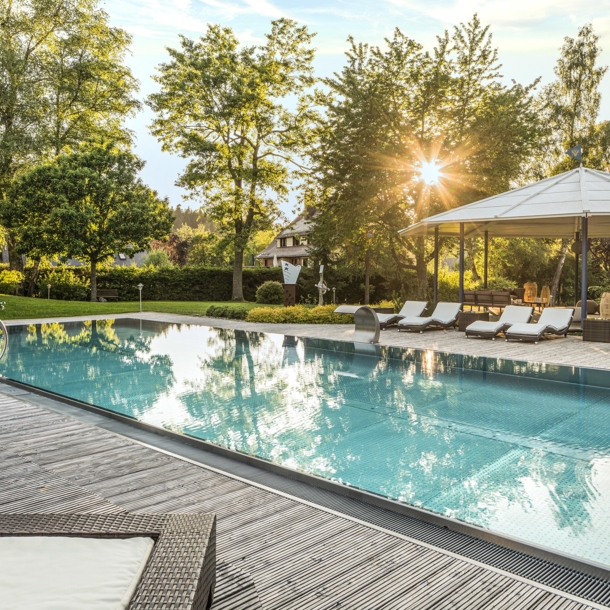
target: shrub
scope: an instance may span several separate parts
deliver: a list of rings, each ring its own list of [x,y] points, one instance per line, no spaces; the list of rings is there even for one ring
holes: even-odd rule
[[[51,283],[50,295],[52,299],[63,300],[86,300],[88,296],[90,282],[88,278],[74,273],[69,269],[62,268],[58,269],[54,269],[46,273],[38,280],[38,290],[42,298],[47,296],[47,285]]]
[[[285,308],[254,308],[249,311],[246,317],[247,322],[280,323],[324,324],[338,324],[350,321],[346,316],[332,313],[336,307],[333,305],[319,306],[311,308],[307,308],[301,305]]]
[[[247,316],[248,310],[243,307],[233,307],[226,305],[215,306],[213,305],[208,308],[206,312],[206,316],[241,320],[245,320]]]
[[[16,294],[17,290],[23,281],[24,277],[23,273],[18,271],[4,270],[0,272],[0,293],[12,295]]]
[[[266,281],[257,288],[256,295],[256,302],[262,304],[282,304],[284,301],[284,292],[282,284],[276,281]]]
[[[173,267],[168,254],[166,250],[160,249],[154,249],[149,252],[143,261],[143,267],[151,267],[160,269],[171,268]]]

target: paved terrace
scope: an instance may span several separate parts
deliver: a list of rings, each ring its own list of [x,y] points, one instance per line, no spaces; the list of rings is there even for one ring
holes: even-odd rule
[[[190,447],[176,453],[137,441],[137,433],[124,435],[116,421],[0,384],[0,512],[190,512],[194,511],[215,512],[218,518],[218,586],[214,610],[247,609],[412,609],[448,609],[583,610],[601,607],[477,562],[279,491],[189,458],[185,452],[207,453]],[[554,339],[535,345],[463,339],[463,333],[430,331],[422,335],[383,331],[382,344],[486,356],[604,368],[609,368],[610,345],[581,342],[580,338]],[[282,325],[253,324],[207,318],[148,313],[141,316],[149,319],[209,325],[315,337],[350,340],[352,326]]]
[[[430,349],[436,351],[478,356],[610,370],[610,343],[583,342],[580,336],[570,335],[566,338],[556,337],[541,340],[538,344],[513,341],[507,342],[500,337],[494,341],[485,339],[466,339],[464,334],[455,330],[430,330],[423,333],[413,332],[400,332],[394,327],[380,333],[380,344],[407,348]],[[52,321],[73,321],[97,318],[129,317],[178,323],[185,323],[299,336],[350,341],[354,326],[350,324],[329,325],[275,324],[252,323],[204,317],[161,313],[146,312],[141,314],[123,314],[115,316],[98,316],[56,319]],[[42,322],[51,320],[13,320],[6,323],[11,325]]]

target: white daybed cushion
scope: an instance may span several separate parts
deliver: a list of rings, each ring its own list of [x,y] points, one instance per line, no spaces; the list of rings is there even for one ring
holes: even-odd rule
[[[108,539],[55,536],[22,536],[16,537],[0,537],[0,606],[5,610],[125,610],[128,606],[143,572],[154,544],[153,539],[141,537],[120,539]]]
[[[405,317],[398,322],[398,326],[422,326],[434,319],[431,317]]]
[[[568,327],[573,313],[573,309],[567,308],[545,308],[536,324],[513,324],[507,332],[509,334],[534,335],[538,335],[542,329],[550,328],[559,331]]]
[[[531,316],[532,307],[507,306],[498,321],[475,321],[466,328],[467,332],[497,332],[501,328],[507,324],[511,324],[511,326],[518,323],[527,323]]]
[[[397,314],[391,313],[393,314],[389,314],[377,313],[377,317],[378,317],[380,323],[384,323],[391,319],[392,319],[396,318]]]
[[[434,320],[444,324],[448,324],[455,320],[460,313],[461,305],[460,303],[442,303],[438,303],[431,317]]]
[[[424,311],[427,305],[427,302],[411,301],[406,301],[400,311],[398,315],[404,317],[420,317]]]
[[[499,320],[494,322],[495,321],[475,321],[468,326],[466,330],[468,332],[496,332],[503,327],[505,323]]]

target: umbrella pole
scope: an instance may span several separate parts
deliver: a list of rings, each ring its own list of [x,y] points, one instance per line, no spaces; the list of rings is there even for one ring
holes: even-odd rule
[[[582,217],[581,237],[582,241],[581,268],[581,324],[584,328],[584,321],[587,315],[587,270],[588,238],[588,217]]]
[[[439,259],[439,252],[438,248],[439,244],[439,227],[435,227],[434,240],[434,275],[433,294],[435,307],[438,302],[438,281]]]
[[[464,223],[460,223],[460,234],[459,257],[459,302],[463,304],[464,298]]]
[[[488,252],[489,240],[488,231],[485,231],[484,234],[484,289],[488,289]]]

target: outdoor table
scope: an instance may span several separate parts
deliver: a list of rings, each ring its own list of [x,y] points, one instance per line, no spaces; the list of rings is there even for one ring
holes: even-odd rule
[[[610,343],[610,319],[592,318],[587,317],[584,321],[583,326],[583,341],[603,342]]]
[[[489,321],[489,312],[474,312],[470,311],[466,312],[462,311],[459,316],[459,323],[458,330],[461,332],[465,332],[466,328],[471,324],[476,321]]]

